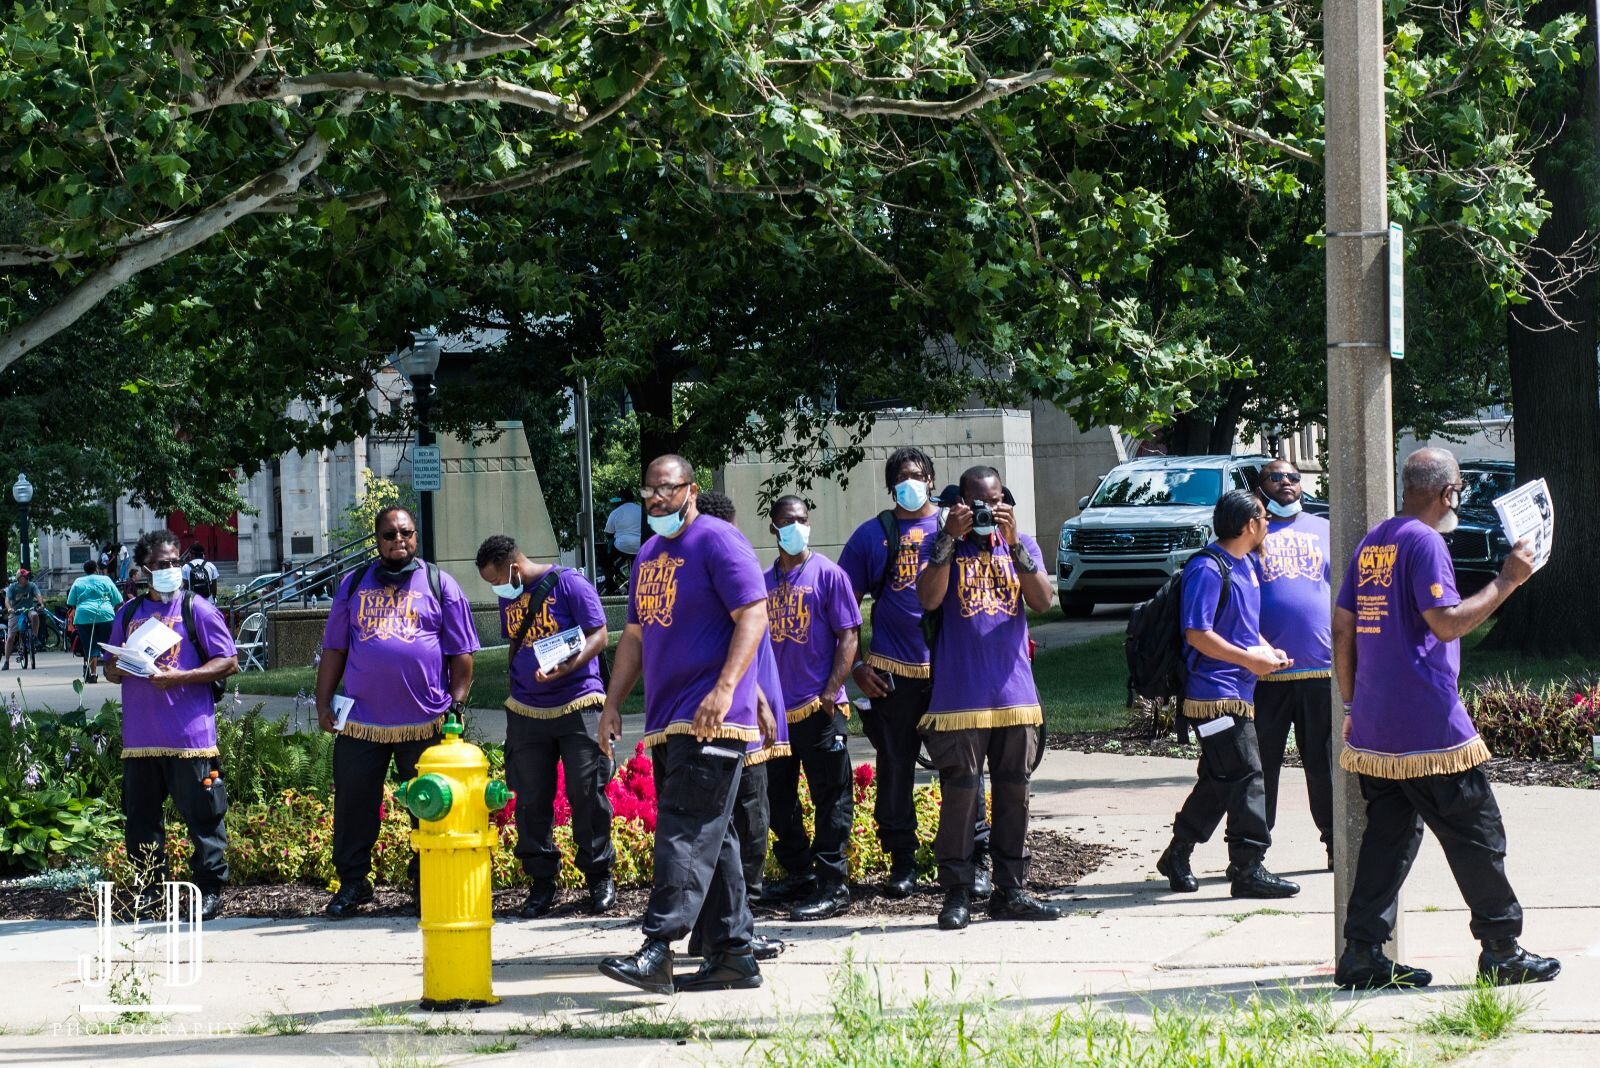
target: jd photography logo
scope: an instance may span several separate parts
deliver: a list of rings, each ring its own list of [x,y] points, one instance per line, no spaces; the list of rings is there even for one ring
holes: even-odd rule
[[[195,986],[201,977],[203,957],[202,948],[201,893],[192,882],[162,882],[160,917],[146,917],[146,909],[137,909],[131,923],[118,924],[113,906],[111,882],[96,883],[96,954],[78,956],[80,979],[105,1002],[80,1004],[79,1011],[85,1014],[103,1013],[120,1014],[151,1008],[163,1014],[189,1014],[202,1012],[200,1004],[152,1004],[152,977],[147,968],[156,961],[163,962],[162,987],[179,988]]]

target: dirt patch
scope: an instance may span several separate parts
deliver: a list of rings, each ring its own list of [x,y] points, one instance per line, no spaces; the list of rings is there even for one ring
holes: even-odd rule
[[[1049,735],[1048,748],[1082,752],[1111,753],[1134,756],[1153,756],[1197,760],[1200,748],[1193,743],[1181,744],[1172,736],[1151,738],[1148,727],[1105,730]],[[1481,765],[1491,781],[1511,785],[1557,786],[1584,789],[1600,789],[1600,771],[1588,761],[1566,763],[1496,758]],[[1284,765],[1294,767],[1301,767],[1300,755],[1291,748],[1285,755]]]
[[[1028,836],[1032,859],[1028,888],[1044,895],[1072,889],[1086,875],[1098,868],[1112,851],[1110,847],[1079,842],[1064,833],[1037,830]],[[294,884],[232,886],[226,891],[225,916],[294,919],[319,916],[331,895],[322,887]],[[86,890],[13,889],[0,886],[0,920],[36,919],[53,920],[93,920],[95,913],[92,895]],[[937,914],[942,896],[937,887],[925,882],[912,897],[898,901],[883,896],[879,882],[851,886],[852,914],[861,918]],[[361,913],[370,916],[403,917],[416,915],[413,899],[409,891],[379,887],[374,902]],[[617,917],[642,915],[649,892],[643,889],[620,889],[617,906],[609,915]],[[511,889],[494,892],[494,910],[497,917],[514,918],[526,895],[525,889]],[[550,917],[583,915],[588,896],[583,891],[563,890]],[[754,911],[762,919],[787,917],[788,906],[756,904]]]

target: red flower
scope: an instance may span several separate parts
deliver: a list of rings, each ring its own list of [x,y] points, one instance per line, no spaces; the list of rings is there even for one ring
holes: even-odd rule
[[[875,773],[873,765],[864,763],[856,767],[853,774],[854,794],[857,801],[861,800],[874,781]]]

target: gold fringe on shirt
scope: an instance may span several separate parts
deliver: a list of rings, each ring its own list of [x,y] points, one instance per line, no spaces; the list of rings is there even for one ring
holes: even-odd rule
[[[835,706],[836,711],[842,715],[847,721],[851,716],[851,705],[849,701],[838,702]]]
[[[791,724],[800,722],[808,718],[822,707],[822,700],[819,696],[795,708],[789,709],[786,714],[786,721]]]
[[[927,663],[913,664],[892,659],[876,653],[868,653],[863,662],[871,667],[904,678],[925,679],[931,677],[931,665]]]
[[[1042,709],[1038,703],[1008,707],[932,713],[925,714],[918,722],[918,729],[922,731],[950,731],[955,730],[1037,725],[1042,723]]]
[[[753,752],[746,752],[745,763],[746,767],[762,764],[775,759],[791,757],[792,753],[790,744],[786,742],[779,742]]]
[[[1183,700],[1182,715],[1186,718],[1194,720],[1206,720],[1215,719],[1226,715],[1246,719],[1254,719],[1254,708],[1253,703],[1237,699],[1223,699],[1202,701],[1187,699]]]
[[[575,711],[604,705],[606,695],[599,693],[590,693],[581,696],[562,706],[551,708],[543,708],[526,704],[508,696],[504,704],[505,709],[521,716],[537,719],[557,719]]]
[[[1302,681],[1316,679],[1331,679],[1332,675],[1331,670],[1327,669],[1316,670],[1312,669],[1303,671],[1290,670],[1258,678],[1257,683]]]
[[[1453,774],[1469,770],[1493,756],[1481,738],[1476,736],[1459,746],[1445,750],[1400,754],[1391,754],[1345,746],[1339,754],[1340,767],[1349,772],[1385,779],[1413,779],[1432,775]]]
[[[146,747],[124,748],[121,752],[122,758],[153,757],[177,757],[184,758],[207,757],[214,757],[219,755],[219,751],[216,745],[204,748],[192,749],[157,747]]]
[[[725,723],[710,730],[711,738],[737,740],[747,744],[760,739],[759,729],[755,727],[744,727]],[[646,734],[641,741],[647,749],[665,742],[668,736],[676,734],[686,734],[693,735],[695,731],[692,721],[677,721],[670,724],[663,730]]]
[[[389,743],[433,738],[440,730],[444,717],[440,716],[422,723],[394,726],[370,724],[348,720],[340,732],[344,736],[360,740]]]

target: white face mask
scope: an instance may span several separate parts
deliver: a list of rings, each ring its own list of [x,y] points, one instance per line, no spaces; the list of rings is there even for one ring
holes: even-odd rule
[[[175,567],[170,567],[152,571],[150,582],[152,590],[163,595],[175,593],[182,587],[182,577],[181,568]]]

